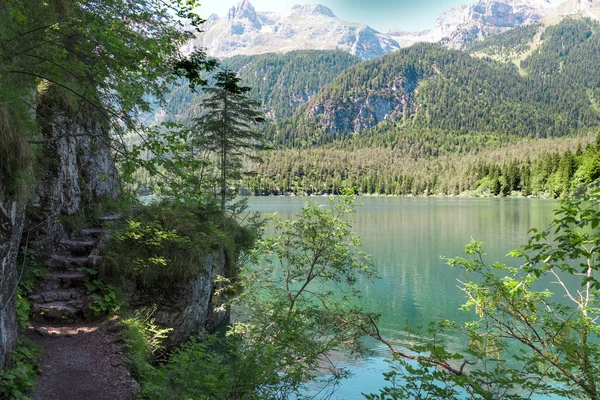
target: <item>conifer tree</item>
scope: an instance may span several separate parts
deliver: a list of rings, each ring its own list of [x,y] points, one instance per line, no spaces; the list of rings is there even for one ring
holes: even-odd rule
[[[239,85],[241,79],[233,72],[227,69],[219,72],[215,76],[216,82],[214,86],[205,90],[206,97],[201,104],[205,111],[204,115],[194,120],[199,132],[197,139],[199,144],[213,152],[218,156],[218,167],[220,171],[220,196],[221,208],[224,209],[227,197],[227,181],[239,175],[241,166],[241,158],[246,157],[253,161],[258,161],[261,159],[254,154],[263,147],[264,135],[257,128],[257,124],[264,121],[264,113],[260,111],[258,102],[250,99],[247,95],[251,88]]]

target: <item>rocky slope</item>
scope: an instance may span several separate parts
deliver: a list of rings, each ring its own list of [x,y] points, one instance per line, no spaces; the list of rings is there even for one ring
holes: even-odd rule
[[[439,16],[433,28],[422,32],[410,32],[392,31],[388,32],[400,45],[405,46],[411,45],[417,42],[435,42],[440,43],[449,48],[462,49],[468,44],[505,31],[515,27],[541,20],[552,10],[552,4],[547,0],[481,0],[474,4],[456,6]]]
[[[391,129],[388,123],[420,128],[456,131],[499,132],[506,135],[541,137],[559,136],[586,127],[598,126],[599,120],[598,107],[600,75],[597,66],[600,62],[597,50],[600,30],[598,23],[589,20],[565,19],[560,24],[547,27],[538,49],[522,60],[519,68],[512,63],[501,63],[490,57],[484,59],[434,44],[419,44],[348,68],[297,111],[292,117],[269,128],[269,138],[280,146],[307,147],[324,144],[335,140],[366,135],[373,129],[382,134]],[[490,51],[519,43],[514,33],[522,32],[525,39],[536,33],[521,28],[489,39],[493,41]]]
[[[246,55],[309,49],[316,50],[343,50],[364,59],[370,59],[380,55],[386,54],[399,48],[399,44],[389,36],[381,34],[366,25],[341,21],[329,8],[321,5],[296,5],[286,14],[263,12],[257,12],[248,0],[243,0],[236,6],[231,8],[225,17],[220,18],[215,15],[211,16],[203,27],[205,31],[189,46],[203,47],[208,49],[208,54],[217,57],[227,57],[235,55]]]
[[[226,16],[220,18],[213,14],[204,25],[204,32],[194,42],[189,44],[190,50],[193,46],[206,48],[211,56],[222,58],[237,55],[249,55],[296,50],[343,50],[364,59],[370,59],[419,42],[432,42],[441,43],[450,48],[461,49],[468,44],[515,27],[540,20],[551,11],[552,7],[548,0],[481,0],[474,4],[454,7],[440,16],[432,29],[420,32],[406,32],[395,30],[383,34],[363,24],[346,22],[337,18],[332,10],[322,5],[296,5],[286,14],[256,11],[249,0],[242,0],[238,5],[231,8]],[[579,3],[588,0],[569,0]],[[587,2],[583,7],[588,8]]]

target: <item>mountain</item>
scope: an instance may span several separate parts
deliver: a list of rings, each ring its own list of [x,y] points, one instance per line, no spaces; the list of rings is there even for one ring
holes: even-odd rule
[[[391,31],[387,33],[401,45],[405,46],[420,42],[440,43],[447,47],[457,49],[463,49],[469,44],[506,31],[518,26],[529,24],[540,20],[551,12],[552,8],[551,3],[547,0],[481,0],[471,5],[460,5],[452,8],[438,17],[432,29],[420,32],[413,32]]]
[[[330,9],[321,5],[296,5],[286,15],[268,12],[257,12],[248,0],[242,0],[238,5],[231,8],[226,16],[220,18],[213,14],[203,26],[204,33],[200,34],[190,45],[207,49],[209,55],[220,58],[238,55],[252,55],[273,52],[285,52],[293,50],[342,50],[364,59],[369,59],[388,53],[399,48],[398,43],[388,36],[382,34],[363,24],[346,22],[339,20]]]
[[[559,24],[547,28],[541,37],[539,47],[520,62],[521,69],[511,63],[503,63],[490,58],[475,57],[467,53],[448,49],[436,44],[419,44],[348,68],[298,110],[294,116],[269,128],[269,136],[277,144],[288,147],[307,147],[363,135],[375,129],[381,132],[394,129],[394,124],[416,128],[439,129],[456,132],[491,132],[522,137],[552,137],[573,133],[584,127],[598,126],[600,119],[600,24],[588,19],[566,19]],[[514,40],[514,30],[504,34],[508,40]],[[519,30],[530,37],[527,26]],[[498,42],[502,36],[489,39]]]
[[[303,51],[292,51],[284,54],[275,53],[247,56],[240,55],[222,60],[222,66],[237,72],[244,85],[251,87],[250,97],[259,101],[262,105],[268,117],[273,120],[280,120],[292,116],[299,106],[303,105],[342,72],[348,68],[361,62],[361,59],[342,51],[326,51],[307,50]],[[181,120],[186,120],[197,115],[198,105],[201,99],[201,93],[192,92],[187,86],[176,87],[167,97],[165,108],[160,111],[159,115]]]
[[[247,189],[253,194],[338,194],[341,188],[352,188],[364,194],[426,195],[467,193],[486,196],[516,194],[555,197],[584,192],[589,187],[600,186],[600,61],[600,23],[587,17],[571,4],[568,9],[577,11],[550,22],[545,19],[537,23],[522,26],[471,45],[467,52],[447,49],[437,44],[419,44],[348,68],[314,96],[291,117],[268,127],[268,135],[279,149],[266,153],[257,175],[246,180]],[[507,60],[503,56],[512,52],[520,56]]]
[[[187,46],[207,48],[209,55],[219,58],[237,55],[250,55],[297,50],[342,50],[366,60],[383,55],[418,42],[431,42],[440,43],[449,48],[462,49],[471,43],[516,27],[541,20],[553,10],[548,0],[481,0],[474,4],[457,6],[440,15],[432,29],[420,32],[404,32],[400,30],[393,30],[384,35],[366,25],[342,21],[336,17],[333,11],[322,5],[296,5],[287,13],[257,12],[249,0],[242,0],[238,5],[231,8],[225,17],[220,18],[216,15],[211,15],[201,29],[205,31]],[[586,0],[568,0],[585,9],[589,8]],[[561,13],[569,14],[574,6],[567,6]]]
[[[547,17],[546,19],[548,23],[559,21],[563,18],[569,16],[577,16],[595,19],[600,19],[600,0],[567,0],[554,9]]]

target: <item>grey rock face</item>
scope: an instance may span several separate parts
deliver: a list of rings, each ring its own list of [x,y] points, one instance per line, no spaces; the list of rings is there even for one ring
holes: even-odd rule
[[[480,0],[475,4],[457,6],[440,15],[432,29],[420,32],[406,32],[395,30],[382,34],[363,24],[340,21],[328,7],[313,4],[297,5],[287,14],[257,12],[248,0],[244,0],[229,11],[226,17],[220,18],[212,15],[203,28],[205,32],[198,36],[188,47],[202,47],[207,49],[209,55],[217,57],[228,57],[241,54],[248,55],[296,50],[343,50],[365,59],[370,59],[419,42],[439,42],[450,48],[462,49],[470,43],[521,25],[537,21],[549,13],[552,7],[548,0]],[[570,0],[582,8],[591,8],[598,0]]]
[[[332,18],[336,18],[336,16],[331,9],[325,6],[317,4],[306,4],[304,5],[297,5],[293,6],[292,10],[303,14],[308,16],[313,15],[322,15],[327,16]]]
[[[33,201],[45,221],[41,221],[43,228],[39,244],[43,248],[52,247],[56,241],[64,236],[64,227],[59,221],[60,215],[72,215],[82,211],[88,205],[110,199],[116,199],[119,195],[118,173],[112,160],[107,129],[95,117],[83,118],[72,118],[57,104],[40,104],[40,108],[54,117],[41,128],[46,144],[44,148],[44,157],[47,163],[47,167],[40,183],[37,187]]]
[[[505,31],[521,25],[538,21],[548,14],[552,8],[551,4],[546,0],[481,0],[474,4],[456,6],[439,16],[433,28],[422,32],[412,32],[390,31],[389,34],[403,46],[407,46],[417,42],[438,42],[449,48],[464,49],[468,44]]]
[[[16,345],[17,337],[17,331],[15,310],[16,298],[16,286],[18,282],[18,272],[16,261],[24,223],[24,207],[16,202],[9,199],[5,196],[5,188],[0,181],[0,371],[3,370],[9,360],[10,353]]]
[[[226,265],[227,259],[224,250],[217,250],[206,258],[203,272],[195,281],[185,284],[181,284],[169,293],[156,290],[148,290],[133,287],[126,291],[130,297],[129,301],[134,308],[157,307],[154,316],[155,322],[162,326],[172,328],[168,339],[165,343],[166,347],[175,347],[193,336],[205,331],[211,331],[226,324],[229,319],[229,307],[220,307],[213,303],[214,291],[218,288],[218,284],[214,282],[218,275],[226,277]]]
[[[365,59],[370,59],[390,52],[399,48],[398,43],[393,39],[374,30],[363,24],[345,22],[338,19],[330,9],[321,5],[296,5],[288,14],[257,12],[248,0],[244,0],[229,11],[226,17],[220,18],[211,17],[203,27],[204,33],[200,34],[187,48],[195,47],[206,48],[209,55],[217,57],[229,57],[241,54],[248,55],[272,52],[285,52],[295,50],[343,50]]]
[[[369,129],[388,119],[400,119],[411,103],[418,83],[418,78],[414,76],[399,76],[385,87],[372,91],[367,94],[360,94],[355,97],[346,99],[340,103],[322,103],[316,100],[308,106],[308,117],[313,120],[317,120],[326,132],[358,132]]]

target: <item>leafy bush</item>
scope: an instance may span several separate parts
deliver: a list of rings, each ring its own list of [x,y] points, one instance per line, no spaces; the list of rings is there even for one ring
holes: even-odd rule
[[[24,338],[20,338],[17,347],[12,353],[12,367],[0,372],[0,399],[22,400],[31,398],[28,396],[34,391],[37,377],[36,375],[39,369],[39,360],[41,349],[33,343]]]
[[[529,241],[522,249],[509,253],[524,260],[523,266],[515,268],[501,263],[485,264],[482,243],[474,241],[466,246],[466,256],[447,259],[449,266],[463,269],[465,276],[459,286],[468,298],[462,310],[476,313],[478,319],[463,324],[446,321],[432,324],[426,335],[412,335],[407,349],[396,347],[382,338],[375,324],[369,334],[390,348],[396,358],[385,377],[390,384],[377,394],[367,395],[368,400],[417,398],[528,399],[538,396],[561,398],[598,399],[600,352],[600,307],[598,271],[600,248],[600,189],[580,199],[563,201],[548,229],[541,231],[532,228]],[[454,353],[443,338],[450,334],[466,339],[467,347]],[[557,289],[556,295],[548,287],[549,283]]]
[[[175,200],[162,200],[162,201],[139,208],[133,217],[124,223],[113,235],[105,261],[102,266],[102,275],[135,281],[141,287],[168,287],[181,282],[188,282],[198,277],[202,270],[207,255],[219,246],[227,244],[226,236],[221,228],[223,221],[222,212],[216,208],[196,203],[185,203]]]
[[[86,289],[89,294],[93,294],[91,303],[89,304],[88,308],[92,313],[93,315],[97,316],[116,312],[119,308],[121,303],[119,298],[120,290],[117,286],[107,283],[103,280],[97,277],[98,271],[93,269],[85,268],[86,271],[90,274],[90,278],[85,282]]]

